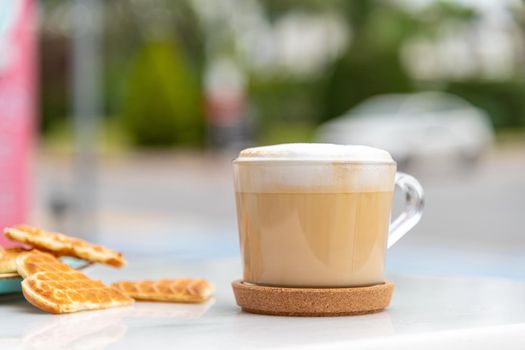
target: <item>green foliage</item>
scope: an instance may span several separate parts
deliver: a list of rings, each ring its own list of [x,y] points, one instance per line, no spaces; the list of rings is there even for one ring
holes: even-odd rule
[[[348,0],[275,0],[260,0],[260,4],[264,7],[267,16],[270,21],[274,21],[280,17],[292,11],[299,10],[309,13],[318,13],[322,11],[338,8]]]
[[[319,84],[315,81],[305,81],[282,74],[277,76],[266,77],[252,76],[250,80],[250,96],[261,121],[266,125],[278,124],[284,122],[297,123],[315,123],[319,110]]]
[[[400,47],[404,39],[413,32],[415,25],[413,18],[396,6],[383,2],[364,0],[340,1],[326,1],[308,0],[304,1],[288,0],[282,1],[266,0],[262,2],[270,18],[274,19],[293,11],[302,11],[308,13],[315,13],[321,11],[335,11],[346,18],[352,33],[352,43],[340,57],[333,62],[321,76],[309,80],[293,79],[284,72],[273,77],[251,77],[252,81],[250,92],[264,128],[262,135],[273,129],[274,125],[280,122],[297,120],[314,125],[340,115],[356,104],[373,95],[394,92],[405,92],[413,90],[412,81],[401,64],[399,56]]]
[[[334,66],[333,71],[329,74],[324,94],[324,100],[322,104],[324,110],[320,117],[321,122],[338,116],[365,99],[378,94],[412,91],[412,83],[399,61],[397,51],[387,50],[372,50],[368,54],[366,49],[360,50],[353,46]]]
[[[203,118],[201,88],[196,75],[177,46],[170,42],[150,41],[140,48],[125,82],[125,91],[121,105],[121,116],[124,128],[128,131],[133,141],[138,145],[153,146],[160,146],[176,144],[196,145],[203,137]]]
[[[267,80],[253,79],[250,93],[253,104],[257,112],[259,125],[257,137],[257,141],[262,144],[293,142],[307,142],[311,140],[316,123],[316,119],[319,113],[319,85],[314,82],[306,82],[295,79],[284,79],[280,77]]]
[[[439,38],[445,28],[459,28],[476,23],[480,17],[472,7],[448,0],[437,0],[420,9],[404,7],[397,2],[377,0],[259,0],[264,15],[270,25],[294,12],[312,15],[331,13],[343,18],[350,34],[349,46],[318,72],[299,77],[275,66],[264,72],[251,71],[249,61],[243,64],[247,80],[247,95],[255,120],[258,142],[309,141],[316,125],[339,115],[366,99],[377,94],[418,91],[423,84],[444,86],[444,90],[461,96],[489,113],[496,128],[525,127],[525,84],[517,78],[501,82],[473,81],[438,81],[420,82],[409,76],[400,60],[401,49],[412,37]],[[243,60],[235,38],[225,22],[212,27],[204,25],[190,0],[155,0],[153,4],[136,2],[105,2],[106,20],[104,27],[104,74],[102,92],[106,124],[112,124],[122,138],[141,146],[198,145],[204,142],[204,124],[202,75],[205,67],[205,54],[213,51],[230,56],[239,62]],[[55,129],[68,132],[67,122],[70,104],[68,63],[70,59],[69,36],[58,36],[45,28],[55,28],[45,24],[61,17],[50,14],[61,11],[64,0],[43,2],[46,15],[43,19],[40,55],[42,130],[50,135],[56,135]],[[522,36],[525,21],[522,13],[515,10],[513,14]]]
[[[448,84],[447,91],[462,97],[478,107],[488,112],[496,128],[525,127],[525,82],[501,82],[479,81],[466,81],[464,82],[452,82]]]
[[[269,125],[264,128],[264,132],[258,137],[257,143],[264,145],[272,144],[313,142],[316,127],[313,123],[301,122],[276,122]]]
[[[349,2],[343,7],[344,13],[351,25],[353,36],[352,43],[338,60],[334,64],[331,70],[327,73],[322,102],[323,109],[318,121],[324,121],[339,116],[358,103],[374,95],[388,93],[413,91],[413,83],[401,63],[399,54],[402,43],[413,31],[416,25],[414,19],[396,6],[386,3],[379,6],[376,1],[359,0]]]

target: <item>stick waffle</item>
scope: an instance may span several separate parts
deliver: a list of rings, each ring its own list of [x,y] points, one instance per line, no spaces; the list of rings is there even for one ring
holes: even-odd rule
[[[5,228],[4,231],[5,236],[12,240],[30,245],[40,250],[46,251],[58,256],[69,256],[78,258],[93,262],[104,263],[116,267],[121,267],[126,263],[121,253],[114,251],[102,246],[89,243],[85,241],[62,234],[24,225],[17,225],[19,226]]]
[[[24,253],[28,251],[21,248],[9,248],[4,250],[0,250],[0,273],[16,273],[17,269],[16,260],[19,255]]]
[[[44,311],[57,314],[74,312],[86,310],[102,309],[132,304],[134,300],[121,292],[105,285],[101,281],[93,280],[82,273],[61,262],[51,254],[35,251],[21,255],[16,259],[18,273],[23,277],[22,290],[25,298],[34,306]]]
[[[213,292],[213,288],[210,283],[203,279],[160,279],[161,280],[126,281],[117,282],[112,284],[112,286],[127,295],[137,300],[152,301],[162,301],[188,303],[198,303],[203,302],[209,298]]]

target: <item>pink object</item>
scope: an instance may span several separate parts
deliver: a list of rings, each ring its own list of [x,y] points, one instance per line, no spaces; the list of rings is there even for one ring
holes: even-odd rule
[[[34,0],[14,0],[3,2],[0,8],[0,74],[0,229],[7,226],[25,222],[27,217],[29,186],[28,176],[29,156],[33,134],[36,99],[36,10]],[[0,233],[0,244],[4,246],[15,246]]]

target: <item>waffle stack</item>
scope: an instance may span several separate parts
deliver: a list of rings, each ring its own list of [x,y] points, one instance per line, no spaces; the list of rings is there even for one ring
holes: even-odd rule
[[[17,268],[16,261],[17,257],[23,253],[28,252],[24,249],[20,248],[14,248],[4,249],[0,248],[0,273],[17,273]]]
[[[58,256],[69,256],[93,262],[105,264],[117,267],[123,267],[126,263],[121,253],[115,251],[102,246],[93,244],[79,239],[55,232],[46,231],[42,229],[24,225],[19,225],[11,228],[6,228],[4,231],[5,236],[10,239],[22,243],[27,244],[39,250],[49,252]]]
[[[5,237],[32,247],[28,250],[17,248],[0,250],[0,272],[16,272],[23,278],[22,289],[25,298],[34,306],[44,311],[52,313],[68,313],[87,310],[101,309],[131,305],[135,300],[166,301],[171,302],[198,303],[206,300],[212,295],[212,286],[204,279],[176,279],[146,280],[137,282],[125,281],[117,282],[109,286],[100,281],[92,279],[59,260],[59,256],[70,256],[92,262],[101,263],[116,267],[124,266],[126,262],[121,254],[108,248],[62,234],[24,225],[4,229]]]

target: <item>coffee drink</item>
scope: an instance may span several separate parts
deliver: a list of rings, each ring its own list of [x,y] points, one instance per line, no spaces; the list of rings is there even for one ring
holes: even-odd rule
[[[290,287],[343,287],[373,285],[384,281],[384,261],[388,233],[396,167],[395,163],[386,151],[362,146],[346,146],[322,144],[290,144],[255,148],[244,150],[234,162],[236,200],[240,241],[244,275],[244,281],[257,284]]]
[[[237,200],[242,248],[245,252],[244,267],[244,280],[263,284],[301,286],[348,286],[373,284],[383,281],[383,258],[386,247],[386,233],[388,229],[392,192],[357,192],[355,193],[237,193]]]

